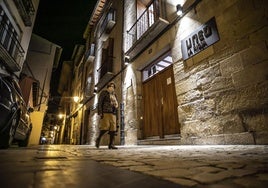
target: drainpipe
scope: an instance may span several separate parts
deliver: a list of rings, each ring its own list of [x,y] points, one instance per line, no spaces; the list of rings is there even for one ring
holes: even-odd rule
[[[124,19],[122,19],[122,33],[121,54],[121,87],[121,100],[122,102],[120,104],[120,143],[121,145],[125,145],[125,122],[124,111],[123,94],[124,79],[123,74],[124,73],[123,70],[125,70],[125,67],[123,67],[125,62],[123,61],[125,61],[124,44],[125,40],[124,39]],[[123,1],[122,14],[122,18],[124,18],[125,1]]]
[[[124,120],[125,122],[124,113],[124,103],[122,103],[124,102],[120,103],[120,143],[121,145],[125,145],[125,132],[124,128],[125,130],[125,125]]]
[[[39,104],[38,111],[40,111],[42,102],[43,95],[46,82],[48,72],[48,68],[46,71],[46,72],[43,85],[41,92],[41,95]]]

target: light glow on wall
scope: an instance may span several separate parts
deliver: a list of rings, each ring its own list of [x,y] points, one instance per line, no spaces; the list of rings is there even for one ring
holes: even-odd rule
[[[134,76],[134,72],[131,64],[129,65],[128,65],[124,81],[124,85],[125,89],[131,86],[132,84],[132,79]]]
[[[201,25],[201,23],[189,17],[185,16],[181,19],[181,20],[179,24],[179,28],[178,31],[177,36],[180,36],[180,40],[184,38],[192,32],[190,31],[194,31],[193,30]]]
[[[176,5],[181,4],[183,7],[183,3],[184,4],[186,0],[168,0],[168,3],[174,5],[176,8]]]
[[[99,81],[99,74],[98,70],[101,66],[102,49],[102,41],[100,40],[96,41],[98,42],[96,45],[96,53],[95,58],[94,75],[95,75],[94,78],[94,84],[96,85]]]

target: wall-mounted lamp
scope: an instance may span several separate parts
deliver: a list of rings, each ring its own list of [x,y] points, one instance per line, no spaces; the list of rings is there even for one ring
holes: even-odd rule
[[[93,89],[93,94],[96,94],[98,89],[95,85],[94,91]]]
[[[125,65],[128,65],[130,62],[130,56],[125,56],[124,61],[125,61]]]
[[[61,119],[66,115],[62,114],[60,114],[58,115],[59,119]]]
[[[177,15],[180,16],[182,15],[183,11],[183,6],[182,8],[181,4],[178,4],[176,7],[177,11]]]

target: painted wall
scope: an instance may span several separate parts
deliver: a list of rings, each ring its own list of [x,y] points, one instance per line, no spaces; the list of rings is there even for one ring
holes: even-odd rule
[[[36,16],[38,10],[39,0],[32,0],[33,5],[35,10],[34,14],[32,18],[32,26],[29,27],[24,25],[24,23],[22,19],[14,2],[12,1],[8,1],[0,0],[0,4],[3,8],[14,28],[19,35],[20,37],[20,44],[25,52],[22,59],[18,62],[20,67],[22,69],[24,62],[26,58],[30,40],[31,38],[33,28]],[[21,70],[15,73],[18,77],[21,71]]]
[[[50,91],[50,87],[51,77],[53,69],[53,66],[55,62],[55,56],[60,54],[56,54],[56,49],[61,47],[37,35],[33,34],[31,38],[30,44],[28,49],[27,58],[26,56],[27,67],[25,63],[22,72],[32,78],[38,81],[40,85],[39,90],[39,95],[38,101],[39,105],[34,108],[35,112],[31,113],[31,118],[33,126],[33,130],[30,136],[34,138],[29,143],[33,145],[35,144],[39,144],[39,140],[41,135],[41,129],[43,125],[43,118],[48,106],[48,99]]]
[[[32,128],[31,137],[30,135],[29,145],[28,143],[29,146],[34,145],[38,145],[40,142],[40,136],[43,122],[44,114],[45,113],[36,111],[32,113],[31,113],[30,117],[32,122],[33,127]]]

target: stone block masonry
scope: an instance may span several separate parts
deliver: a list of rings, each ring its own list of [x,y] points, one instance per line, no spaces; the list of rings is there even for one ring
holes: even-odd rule
[[[196,14],[193,9],[189,14],[190,18],[201,24],[207,20],[214,16],[216,21],[220,39],[217,43],[184,62],[179,57],[174,67],[176,93],[178,102],[178,113],[181,126],[181,144],[268,144],[268,62],[267,13],[268,1],[256,0],[249,0],[223,1],[219,4],[212,3],[208,0],[200,2],[196,8]],[[183,28],[185,31],[191,33],[197,26],[193,24],[189,24],[189,28]],[[177,26],[180,31],[180,22],[187,18],[187,15],[180,20]],[[177,36],[176,41],[179,41],[180,36]],[[178,47],[172,51],[175,54]]]

